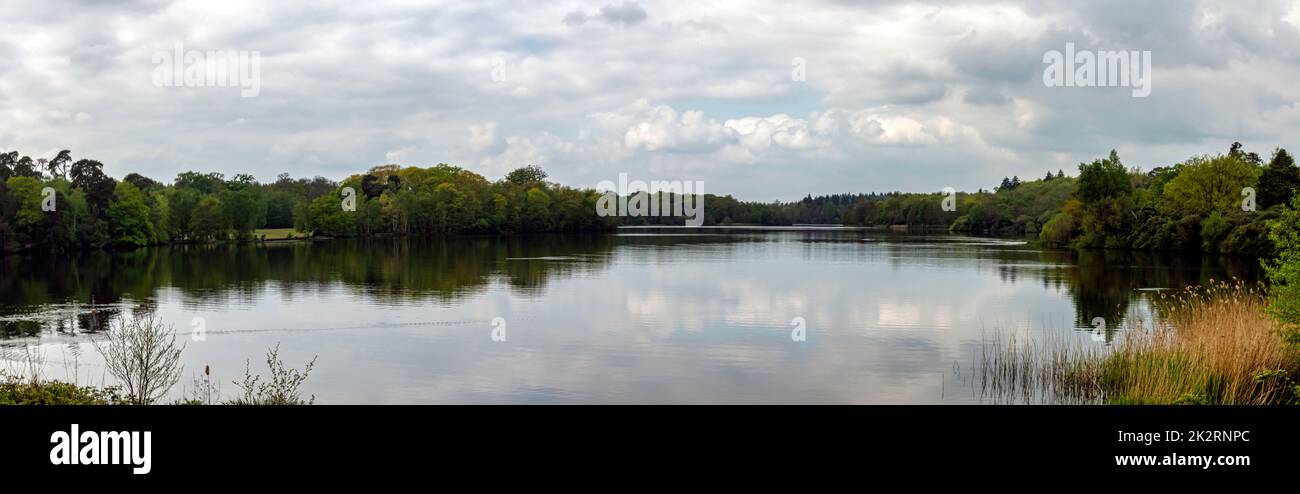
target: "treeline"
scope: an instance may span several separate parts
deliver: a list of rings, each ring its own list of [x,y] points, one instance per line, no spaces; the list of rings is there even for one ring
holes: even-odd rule
[[[383,165],[336,182],[321,177],[294,179],[283,173],[271,184],[261,184],[249,175],[185,172],[167,184],[133,173],[118,181],[104,174],[100,162],[85,159],[73,161],[68,150],[50,159],[33,159],[14,152],[0,153],[0,250],[92,248],[248,239],[260,228],[290,228],[317,236],[350,237],[479,233],[609,231],[621,225],[683,225],[682,217],[662,216],[618,217],[597,215],[599,192],[546,182],[547,174],[537,166],[525,166],[494,182],[460,167],[441,164],[426,168]],[[1106,158],[1079,165],[1077,177],[1050,171],[1041,179],[1004,178],[993,190],[945,193],[878,193],[826,195],[789,202],[745,202],[729,196],[705,195],[704,225],[761,225],[828,224],[930,228],[980,235],[1029,236],[1055,246],[1173,251],[1202,251],[1268,257],[1275,251],[1267,227],[1300,186],[1300,172],[1290,154],[1279,147],[1267,162],[1234,142],[1227,154],[1194,157],[1180,164],[1147,170],[1126,167],[1114,151]]]
[[[1268,237],[1268,222],[1277,219],[1300,185],[1300,170],[1287,150],[1278,148],[1266,163],[1257,153],[1245,152],[1237,142],[1225,154],[1197,156],[1178,164],[1146,170],[1126,167],[1114,151],[1106,158],[1079,165],[1077,177],[1066,176],[1062,169],[1038,179],[1022,181],[1019,177],[1004,178],[993,190],[970,193],[883,193],[826,195],[784,203],[739,202],[730,196],[705,196],[706,225],[751,224],[755,225],[836,224],[855,226],[906,226],[910,228],[940,228],[959,233],[1018,237],[1027,235],[1051,245],[1081,248],[1108,248],[1165,251],[1211,252],[1271,258],[1275,247]],[[629,218],[628,224],[680,224],[680,218]]]
[[[765,203],[740,201],[730,196],[705,195],[705,225],[740,225],[785,226],[801,224],[827,224],[857,226],[905,226],[913,228],[931,228],[964,233],[1004,236],[1019,236],[1027,233],[1037,234],[1041,228],[1074,194],[1076,179],[1059,170],[1039,180],[1023,181],[1017,177],[1006,178],[991,191],[940,193],[915,193],[893,192],[808,196],[799,201]],[[681,218],[666,217],[623,218],[626,225],[681,225]]]
[[[1279,218],[1300,187],[1300,170],[1286,149],[1276,149],[1266,164],[1258,154],[1244,152],[1239,143],[1234,143],[1227,154],[1194,157],[1174,166],[1156,168],[1144,173],[1137,169],[1127,169],[1113,150],[1108,158],[1081,165],[1077,191],[1043,227],[1040,237],[1046,243],[1085,248],[1126,248],[1142,250],[1175,250],[1215,252],[1265,257],[1274,256],[1276,247],[1269,237],[1268,223]]]
[[[426,234],[586,231],[604,231],[617,227],[617,218],[605,218],[594,215],[597,193],[546,182],[546,173],[534,166],[517,169],[496,183],[458,167],[441,164],[427,168],[384,165],[336,183],[323,177],[294,179],[282,173],[274,183],[262,184],[244,173],[227,179],[222,173],[183,172],[168,184],[132,172],[120,181],[106,175],[100,162],[88,159],[74,160],[66,149],[51,159],[34,159],[14,151],[0,154],[0,252],[36,249],[61,250],[253,239],[257,228],[292,228],[319,236],[356,236]]]

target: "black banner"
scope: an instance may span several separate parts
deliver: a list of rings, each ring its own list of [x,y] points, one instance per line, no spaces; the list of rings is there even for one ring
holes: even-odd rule
[[[1297,438],[1293,407],[1011,407],[1007,406],[741,407],[312,406],[308,407],[168,407],[0,407],[0,416],[10,425],[0,456],[6,470],[58,479],[119,480],[132,482],[187,481],[237,474],[308,484],[344,478],[492,475],[496,472],[551,474],[579,468],[626,472],[644,468],[728,466],[815,471],[832,475],[871,470],[874,479],[911,478],[917,471],[933,473],[935,481],[960,479],[959,475],[1011,475],[1018,479],[1094,474],[1191,480],[1211,477],[1285,474],[1295,465]]]

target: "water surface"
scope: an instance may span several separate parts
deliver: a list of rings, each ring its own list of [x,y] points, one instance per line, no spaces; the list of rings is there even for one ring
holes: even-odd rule
[[[996,333],[1075,337],[1102,346],[1143,310],[1151,289],[1181,287],[1235,276],[1253,283],[1259,275],[1255,260],[1104,251],[1076,252],[1044,250],[1015,241],[944,235],[911,235],[850,229],[712,229],[627,229],[616,235],[485,237],[327,241],[231,246],[182,246],[60,256],[10,256],[0,259],[0,369],[21,374],[33,360],[43,363],[44,377],[96,384],[110,381],[91,342],[115,316],[148,310],[174,326],[185,343],[186,379],[172,391],[179,398],[190,376],[208,364],[230,398],[247,359],[258,371],[266,348],[278,345],[286,364],[296,366],[318,357],[306,388],[322,403],[967,403],[983,401],[968,383],[983,340]],[[504,324],[506,341],[493,342],[494,319]],[[195,321],[206,325],[205,340],[191,338]],[[791,334],[800,320],[807,340],[794,342]],[[1107,320],[1104,332],[1092,323],[1097,316]]]

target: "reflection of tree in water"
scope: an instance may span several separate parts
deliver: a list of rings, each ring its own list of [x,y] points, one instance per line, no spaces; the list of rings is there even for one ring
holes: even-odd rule
[[[1064,280],[1076,308],[1075,327],[1092,329],[1094,317],[1105,319],[1107,341],[1123,325],[1132,303],[1148,294],[1140,289],[1180,289],[1190,286],[1207,284],[1211,281],[1234,277],[1251,284],[1258,282],[1261,276],[1254,259],[1110,250],[1084,250],[1080,251],[1043,251],[1042,260],[1062,266],[1057,269]]]
[[[194,245],[120,251],[94,251],[60,255],[11,255],[0,258],[0,337],[35,336],[46,330],[70,333],[102,331],[121,310],[155,311],[159,289],[173,288],[181,294],[182,304],[223,305],[235,301],[256,301],[271,286],[286,298],[305,297],[340,286],[380,301],[450,304],[486,289],[495,280],[503,283],[516,293],[532,297],[543,292],[551,280],[607,270],[615,255],[648,264],[664,264],[702,256],[732,256],[737,244],[788,241],[804,243],[806,256],[837,252],[822,246],[841,241],[860,243],[861,232],[792,233],[775,239],[766,233],[711,234],[704,230],[688,233],[677,230],[664,235],[552,235],[371,239],[231,245]],[[998,251],[889,237],[882,251],[891,265],[900,266],[922,246],[936,250],[926,254],[926,263],[959,267],[990,259],[999,260],[998,276],[1010,283],[1040,275],[1045,285],[1064,285],[1076,305],[1076,327],[1091,328],[1093,317],[1105,318],[1108,331],[1120,327],[1140,288],[1177,288],[1235,276],[1251,284],[1260,280],[1256,260],[1119,251]],[[1017,265],[1014,261],[1034,261],[1050,265],[1045,270]],[[872,249],[848,250],[857,256]]]
[[[539,293],[554,276],[571,276],[576,272],[605,269],[617,237],[592,235],[541,235],[537,236],[379,239],[232,245],[190,245],[122,251],[93,251],[64,255],[6,256],[0,260],[0,336],[34,336],[45,330],[67,333],[103,331],[122,309],[148,313],[156,309],[156,291],[165,288],[176,288],[186,304],[223,304],[234,300],[253,301],[261,297],[268,285],[275,285],[286,297],[309,296],[338,283],[377,299],[421,301],[431,298],[447,304],[482,290],[496,277],[522,293]]]

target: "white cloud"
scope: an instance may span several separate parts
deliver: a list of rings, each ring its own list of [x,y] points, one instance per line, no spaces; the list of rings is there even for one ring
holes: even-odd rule
[[[482,151],[491,147],[496,141],[496,123],[489,122],[481,124],[472,124],[468,126],[469,137],[468,142],[469,148],[474,151]]]
[[[338,178],[382,162],[458,164],[493,178],[519,165],[541,163],[556,180],[593,184],[619,171],[705,177],[717,185],[711,189],[757,200],[849,191],[990,187],[1004,175],[1035,176],[1121,148],[1132,164],[1166,164],[1240,140],[1257,152],[1300,143],[1295,103],[1300,97],[1300,9],[1295,1],[1262,1],[1247,10],[1227,2],[1200,0],[1134,5],[1122,1],[1086,7],[1069,2],[886,2],[868,7],[841,2],[791,3],[767,0],[688,3],[663,1],[483,2],[225,2],[143,1],[66,5],[27,3],[6,10],[8,35],[0,45],[0,147],[35,155],[65,149],[103,161],[114,176],[137,172],[165,180],[186,169],[253,172],[266,181],[281,171]],[[1155,65],[1153,96],[1137,101],[1120,90],[1042,87],[1041,54],[1068,41],[1097,48],[1153,50]],[[261,96],[245,99],[229,88],[158,88],[150,84],[151,54],[179,42],[199,50],[258,50],[262,55]],[[807,60],[806,81],[791,80],[791,59]],[[492,79],[499,60],[505,80]]]

